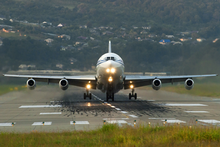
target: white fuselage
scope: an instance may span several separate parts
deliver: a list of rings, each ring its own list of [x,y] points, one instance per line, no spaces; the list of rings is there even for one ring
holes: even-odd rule
[[[100,57],[97,63],[97,68],[96,66],[97,74],[96,76],[97,80],[97,88],[101,90],[103,92],[117,93],[119,90],[123,89],[124,71],[124,64],[122,59],[121,58],[121,57],[114,53],[107,53]]]

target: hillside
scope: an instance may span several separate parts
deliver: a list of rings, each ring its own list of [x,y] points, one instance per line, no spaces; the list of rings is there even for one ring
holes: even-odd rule
[[[218,66],[219,47],[220,45],[218,39],[213,44],[213,40],[219,37],[220,29],[219,24],[220,12],[219,14],[220,1],[197,0],[193,1],[187,0],[153,0],[113,0],[109,1],[99,0],[34,0],[0,0],[0,44],[1,58],[0,69],[17,69],[20,64],[33,64],[37,66],[37,69],[56,69],[62,67],[62,69],[76,69],[85,70],[94,69],[96,62],[100,55],[106,52],[108,40],[112,40],[113,51],[121,55],[124,60],[126,67],[126,71],[157,71],[170,72],[175,74],[206,73],[218,72],[220,70],[214,67]],[[169,39],[171,43],[164,45],[159,44],[160,39]],[[3,44],[1,47],[1,40]],[[23,54],[20,56],[16,55]]]

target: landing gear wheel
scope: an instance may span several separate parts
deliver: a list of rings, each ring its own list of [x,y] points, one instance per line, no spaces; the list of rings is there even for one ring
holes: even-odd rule
[[[136,92],[134,96],[135,100],[137,99],[137,94]]]
[[[112,101],[114,101],[114,93],[112,93]]]
[[[108,103],[109,96],[107,92],[106,95],[106,100]]]
[[[86,93],[84,93],[84,99],[86,99]]]
[[[91,101],[92,96],[90,92],[89,97]]]
[[[137,93],[134,93],[134,89],[132,89],[132,93],[129,93],[129,99],[130,101],[133,96],[136,101],[137,97]]]

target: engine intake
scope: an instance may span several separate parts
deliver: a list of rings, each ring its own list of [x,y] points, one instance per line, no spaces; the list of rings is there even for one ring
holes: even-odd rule
[[[26,85],[27,83],[27,87],[31,90],[34,90],[36,86],[36,83],[34,79],[28,79]]]
[[[68,82],[69,81],[65,79],[61,79],[59,82],[59,87],[63,90],[67,90],[68,88],[68,84],[69,86]]]
[[[155,90],[159,90],[160,89],[162,84],[161,80],[157,79],[154,79],[152,83],[152,88]]]
[[[187,90],[191,90],[194,86],[194,81],[191,79],[187,79],[185,82],[185,87]]]

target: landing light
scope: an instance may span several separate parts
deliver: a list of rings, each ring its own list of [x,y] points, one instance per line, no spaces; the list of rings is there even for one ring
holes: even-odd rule
[[[111,82],[113,81],[112,77],[109,77],[108,81]]]
[[[106,72],[109,73],[115,73],[116,71],[116,69],[114,68],[108,69],[110,68],[106,69]]]
[[[87,106],[91,106],[91,104],[89,102]]]
[[[115,68],[112,68],[111,71],[111,73],[115,73]]]
[[[86,86],[87,89],[90,89],[91,87],[90,83],[89,85],[88,83]]]
[[[135,87],[132,85],[130,85],[130,88],[133,89]]]

